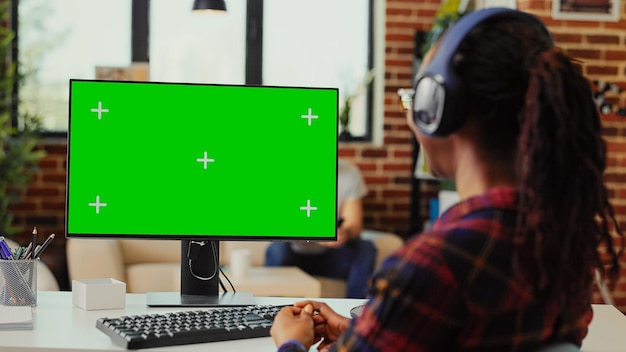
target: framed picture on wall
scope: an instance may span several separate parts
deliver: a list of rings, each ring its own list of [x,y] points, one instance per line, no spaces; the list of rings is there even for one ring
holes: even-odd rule
[[[601,21],[619,21],[619,4],[620,0],[553,0],[553,6],[552,17],[555,19]]]
[[[493,7],[504,7],[514,9],[518,8],[517,7],[517,0],[476,0],[475,3],[475,8],[477,9]],[[559,0],[554,0],[557,1]]]

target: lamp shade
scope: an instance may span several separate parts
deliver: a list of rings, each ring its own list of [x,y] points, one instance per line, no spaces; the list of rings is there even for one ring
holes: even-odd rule
[[[211,10],[218,11],[226,11],[226,5],[224,0],[194,0],[193,7],[193,11]]]

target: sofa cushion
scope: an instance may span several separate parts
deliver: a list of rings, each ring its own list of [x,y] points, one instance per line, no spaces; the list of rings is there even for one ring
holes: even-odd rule
[[[128,265],[126,271],[127,283],[127,292],[132,293],[144,293],[149,291],[154,292],[167,292],[180,291],[180,267],[179,263],[142,263],[136,264]]]

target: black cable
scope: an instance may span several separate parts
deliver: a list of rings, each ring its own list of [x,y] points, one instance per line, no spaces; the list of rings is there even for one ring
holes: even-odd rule
[[[192,276],[199,280],[206,281],[210,280],[216,277],[218,273],[219,265],[214,241],[191,241],[187,251],[188,263],[189,270]],[[190,257],[191,250],[191,246],[194,245],[203,246],[208,243],[210,243],[213,254],[214,264],[214,272],[208,277],[203,277],[199,276],[193,272],[192,264],[192,260]]]
[[[236,289],[235,289],[233,284],[232,283],[229,279],[227,275],[222,271],[221,266],[219,269],[222,274],[229,284],[233,291],[233,293],[236,293]]]
[[[219,285],[220,285],[223,291],[224,292],[228,292],[226,288],[221,279],[222,278],[218,278]],[[220,271],[221,273],[221,268]]]

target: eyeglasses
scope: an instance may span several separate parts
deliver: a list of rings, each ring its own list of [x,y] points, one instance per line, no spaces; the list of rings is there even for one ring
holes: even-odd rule
[[[415,93],[415,90],[411,88],[400,88],[397,92],[399,99],[399,108],[401,112],[405,113],[411,109],[412,109],[413,97]]]

